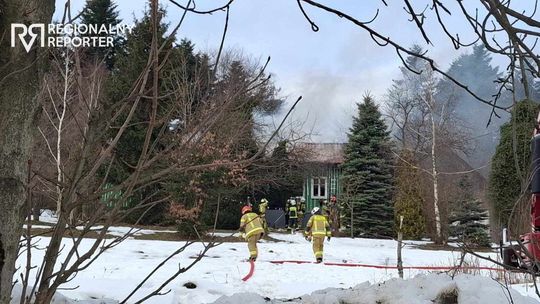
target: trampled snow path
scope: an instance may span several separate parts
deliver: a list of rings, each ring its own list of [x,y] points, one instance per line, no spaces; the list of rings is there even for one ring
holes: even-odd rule
[[[311,264],[271,264],[275,260],[313,260],[311,244],[304,240],[300,234],[292,235],[274,233],[269,236],[281,242],[262,241],[259,245],[260,254],[253,277],[247,283],[240,280],[249,271],[249,263],[243,262],[248,255],[246,243],[225,243],[209,251],[205,259],[170,284],[171,292],[164,296],[153,298],[144,303],[162,303],[166,304],[189,303],[212,303],[222,296],[251,292],[270,298],[289,299],[298,297],[327,288],[348,288],[364,282],[381,283],[389,279],[397,277],[397,271],[377,269],[330,266]],[[61,290],[62,294],[71,299],[83,300],[104,299],[122,300],[158,263],[183,244],[182,242],[135,240],[130,239],[107,252],[90,267],[81,273],[65,287],[81,286],[74,290]],[[333,238],[329,243],[325,241],[325,260],[329,262],[342,262],[384,265],[395,265],[396,242],[391,240]],[[408,245],[403,249],[404,265],[419,266],[431,266],[454,265],[459,257],[459,252],[421,250]],[[201,245],[197,244],[190,247],[181,255],[170,261],[163,270],[158,272],[133,299],[138,299],[153,290],[180,266],[186,266],[201,250]],[[427,271],[405,270],[405,278],[411,278]],[[188,289],[182,285],[191,281],[198,286],[194,289]],[[42,253],[36,251],[34,265],[39,264]],[[84,240],[82,247],[89,247],[93,240]],[[44,246],[48,238],[42,238],[39,245]],[[25,264],[23,255],[19,261],[20,266]],[[480,265],[493,266],[481,260]],[[65,239],[66,246],[70,247],[70,240]],[[426,242],[408,242],[417,245]],[[533,300],[525,303],[538,303]],[[488,270],[482,273],[488,275]]]

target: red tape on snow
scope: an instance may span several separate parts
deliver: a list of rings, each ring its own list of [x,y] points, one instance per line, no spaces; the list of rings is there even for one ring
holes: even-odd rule
[[[458,270],[456,269],[465,270],[483,270],[500,271],[504,271],[504,268],[500,268],[477,266],[464,266],[460,267],[450,266],[403,266],[403,269],[420,270]],[[374,265],[367,264],[347,263],[341,263],[325,262],[321,264],[332,266],[355,267],[373,268],[380,269],[398,269],[398,266]],[[315,263],[310,261],[290,260],[282,260],[280,261],[270,261],[271,263],[276,264],[283,264],[287,263],[300,264],[306,264]]]
[[[250,262],[250,269],[248,274],[243,278],[242,277],[242,281],[244,281],[244,282],[250,279],[254,272],[255,264],[253,260],[248,261]]]

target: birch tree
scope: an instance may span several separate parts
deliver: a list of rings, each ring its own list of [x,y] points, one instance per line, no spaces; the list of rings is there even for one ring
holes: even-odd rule
[[[426,132],[420,135],[425,138],[427,145],[426,150],[430,164],[426,171],[432,184],[432,191],[433,207],[435,230],[435,239],[437,243],[445,242],[442,224],[447,222],[442,220],[441,209],[440,177],[439,160],[440,156],[447,151],[454,153],[457,151],[466,151],[469,139],[468,133],[463,128],[461,123],[455,112],[456,100],[452,94],[447,95],[444,100],[438,93],[437,88],[438,80],[430,66],[427,63],[423,68],[421,75],[421,89],[417,97],[424,105],[423,111],[428,123]],[[460,172],[452,172],[456,174]]]
[[[58,89],[54,87],[56,84],[54,80],[46,79],[44,85],[45,97],[42,105],[44,116],[46,117],[54,136],[46,135],[47,131],[42,126],[38,127],[39,132],[44,140],[48,151],[51,157],[55,167],[56,181],[57,183],[55,187],[56,193],[56,213],[57,217],[61,216],[62,206],[62,201],[63,189],[59,186],[65,182],[65,171],[64,161],[62,157],[64,148],[63,137],[66,126],[68,109],[71,105],[73,98],[71,95],[74,82],[74,78],[71,69],[69,50],[65,51],[63,62],[55,62],[62,64],[58,68],[59,74],[62,79],[61,83],[62,87]]]
[[[451,90],[446,90],[444,95],[439,93],[439,79],[428,62],[411,55],[405,59],[404,66],[400,67],[401,71],[401,78],[393,81],[393,85],[388,91],[385,101],[387,116],[392,123],[394,138],[398,141],[400,151],[393,154],[399,159],[398,164],[405,166],[400,170],[419,170],[429,179],[429,186],[422,188],[420,184],[415,185],[422,196],[427,196],[423,200],[431,204],[424,214],[433,214],[432,222],[434,230],[435,239],[440,242],[444,239],[443,234],[444,230],[441,209],[441,202],[447,199],[441,197],[440,167],[439,160],[442,153],[453,153],[466,151],[469,136],[456,113],[457,100]],[[410,50],[416,54],[421,54],[423,49],[416,44]],[[411,157],[402,157],[407,154]],[[428,194],[431,199],[427,199]]]

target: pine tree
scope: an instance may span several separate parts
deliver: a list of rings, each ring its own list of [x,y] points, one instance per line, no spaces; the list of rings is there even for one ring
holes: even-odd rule
[[[528,67],[525,68],[525,75],[526,79],[523,78],[523,73],[517,61],[516,63],[517,65],[514,71],[514,85],[512,85],[512,90],[515,96],[515,99],[518,100],[527,99],[527,93],[525,89],[525,79],[526,81],[529,100],[540,103],[540,94],[538,82],[538,78],[535,77]],[[507,100],[512,100],[512,91],[509,91],[504,93]]]
[[[291,143],[287,140],[280,140],[272,152],[271,157],[266,160],[267,167],[269,168],[267,176],[271,176],[272,182],[267,185],[264,190],[267,198],[272,206],[284,208],[284,204],[290,197],[298,195],[298,189],[302,187],[303,179],[303,171],[300,164],[296,160],[294,155],[288,149]]]
[[[247,156],[253,156],[258,150],[256,134],[256,116],[275,114],[280,108],[283,102],[282,100],[276,98],[277,90],[272,82],[268,81],[252,83],[255,78],[256,73],[252,66],[246,61],[240,58],[232,61],[224,66],[224,74],[217,84],[217,91],[223,92],[227,96],[234,96],[232,102],[234,106],[233,110],[228,113],[228,118],[222,123],[221,132],[227,131],[223,127],[233,130],[236,134],[237,139],[234,144],[236,149],[239,151],[247,152]],[[265,79],[264,75],[259,79]],[[242,132],[238,133],[240,129]]]
[[[533,79],[529,80],[532,81],[532,86],[531,91],[532,89],[531,95],[531,99],[537,103],[540,103],[540,79],[536,78],[537,79]]]
[[[504,111],[496,111],[502,118],[491,117],[491,108],[478,101],[470,94],[447,78],[442,78],[437,85],[438,92],[436,98],[440,100],[454,99],[456,103],[454,114],[471,133],[473,147],[466,157],[466,161],[473,167],[485,166],[495,151],[495,147],[498,141],[498,128],[508,117]],[[461,55],[453,61],[447,73],[462,83],[466,84],[469,89],[482,98],[490,101],[497,92],[498,85],[495,81],[500,78],[501,74],[496,66],[492,66],[490,54],[483,45],[475,45],[471,53]],[[497,105],[510,106],[507,98],[499,98]],[[487,176],[488,168],[479,172]],[[486,126],[489,120],[491,125]]]
[[[529,221],[528,216],[528,210],[526,217],[521,219],[513,217],[512,223],[509,223],[509,218],[515,203],[521,198],[528,199],[527,190],[527,180],[530,164],[530,144],[531,134],[535,127],[535,123],[538,112],[538,105],[532,101],[524,100],[516,104],[511,113],[511,117],[510,121],[502,126],[500,130],[501,138],[492,161],[491,171],[489,179],[488,194],[490,200],[493,205],[494,213],[492,216],[495,223],[509,228],[515,233],[523,232]]]
[[[343,181],[347,199],[352,208],[345,208],[346,215],[352,218],[353,226],[351,230],[353,235],[382,236],[394,236],[393,224],[392,183],[392,160],[390,152],[390,145],[389,132],[378,108],[371,96],[365,95],[362,103],[358,103],[358,113],[354,120],[348,136],[349,141],[346,147],[343,168]]]
[[[474,198],[472,190],[472,185],[468,177],[465,176],[460,179],[458,184],[459,194],[457,201],[453,202],[449,218],[450,232],[450,236],[455,238],[467,245],[472,246],[477,246],[490,247],[490,239],[487,232],[489,227],[485,223],[488,217],[487,210],[482,206],[482,202]]]
[[[417,182],[420,178],[418,170],[414,163],[415,162],[411,152],[403,151],[400,156],[396,173],[395,181],[396,193],[394,199],[394,208],[396,229],[400,225],[400,217],[403,216],[403,223],[402,230],[404,238],[411,239],[419,239],[424,236],[426,227],[425,218],[423,213],[424,199],[421,194],[420,183]]]
[[[117,26],[121,21],[118,17],[117,5],[111,0],[87,0],[86,5],[81,15],[82,22],[83,24],[100,26],[104,25],[109,26]],[[97,60],[103,60],[108,68],[109,69],[113,68],[119,48],[121,47],[122,37],[118,35],[113,36],[113,47],[103,47],[93,46],[86,49],[87,54]],[[91,36],[111,37],[109,33],[100,35],[94,34],[87,34]]]
[[[152,39],[152,23],[149,9],[140,20],[135,20],[135,25],[132,31],[127,36],[126,42],[116,61],[115,68],[112,72],[111,80],[106,88],[107,94],[107,109],[116,109],[119,101],[127,102],[130,108],[134,100],[124,100],[132,89],[132,86],[143,71],[147,63],[150,53],[150,46]],[[125,131],[116,146],[114,161],[108,174],[108,182],[115,185],[122,183],[126,178],[132,174],[141,154],[148,126],[152,103],[148,97],[142,97],[136,108],[129,127]],[[139,188],[130,199],[130,204],[134,206],[139,204],[146,198],[161,190],[161,184]],[[149,212],[145,216],[141,221],[142,224],[153,224],[162,220],[166,208],[166,204],[159,204]],[[159,90],[159,95],[166,95],[171,90],[167,85],[166,75],[171,72],[171,65],[167,64],[164,69],[160,69]],[[171,99],[162,98],[158,104],[157,121],[162,120],[162,116],[168,111],[168,107],[173,106]],[[158,31],[158,45],[165,41],[166,24],[160,20]],[[115,125],[121,125],[127,115],[127,111],[123,111],[118,117]],[[141,209],[131,213],[133,217],[126,220],[134,221],[145,211]],[[150,70],[146,90],[151,90],[153,74]],[[159,125],[154,131],[153,142],[159,133]],[[112,137],[117,131],[116,127],[108,131]],[[164,143],[159,142],[155,149],[160,150]],[[164,11],[160,10],[160,17],[164,17]],[[166,48],[165,52],[171,48],[172,44]]]

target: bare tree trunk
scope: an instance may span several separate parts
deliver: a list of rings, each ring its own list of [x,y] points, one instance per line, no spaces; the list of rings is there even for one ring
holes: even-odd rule
[[[63,181],[62,158],[61,160],[62,134],[67,106],[67,95],[69,88],[70,81],[69,58],[68,54],[69,50],[66,50],[65,60],[64,81],[64,88],[62,102],[62,110],[59,114],[53,99],[51,97],[51,101],[55,107],[56,112],[58,120],[58,125],[56,128],[57,132],[56,151],[56,158],[57,180],[58,183],[56,187],[57,195],[57,208],[56,213],[57,217],[61,217],[62,203],[63,189],[59,186]]]
[[[39,221],[40,217],[40,211],[39,207],[35,204],[33,204],[32,211],[31,217],[32,215],[32,220],[37,221]]]
[[[432,112],[430,116],[431,117],[432,131],[431,158],[432,156],[432,169],[433,191],[433,200],[435,217],[436,233],[436,242],[438,243],[442,242],[441,224],[441,220],[439,206],[438,178],[438,174],[436,164],[436,126],[435,119]]]
[[[56,290],[51,290],[50,287],[53,280],[53,276],[52,276],[56,262],[59,258],[59,254],[58,254],[61,244],[62,238],[66,230],[66,224],[65,217],[62,216],[58,218],[58,221],[45,254],[44,259],[46,259],[42,271],[42,275],[39,281],[35,301],[36,304],[45,304],[50,302]],[[55,253],[57,254],[50,254]]]
[[[397,263],[398,273],[400,278],[403,279],[403,271],[402,252],[402,244],[403,234],[402,230],[403,222],[403,216],[400,216],[400,221],[398,233],[397,256]]]
[[[38,47],[27,53],[19,41],[14,49],[10,45],[10,32],[12,23],[46,23],[50,22],[54,9],[54,0],[29,1],[21,0],[2,0],[0,4],[0,208],[2,215],[0,222],[0,303],[9,303],[15,266],[24,217],[23,209],[26,202],[26,182],[28,170],[27,164],[32,146],[35,127],[36,116],[39,104],[36,98],[40,83],[39,64],[42,60],[40,56],[44,51]],[[34,46],[40,45],[35,41]]]

